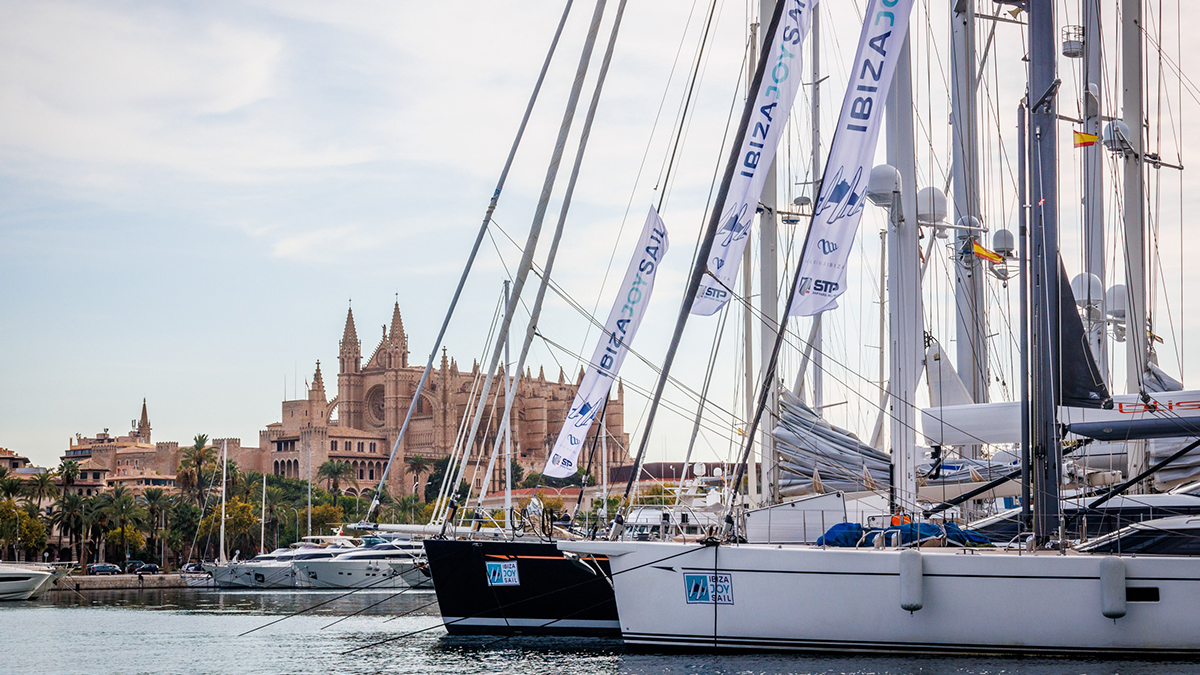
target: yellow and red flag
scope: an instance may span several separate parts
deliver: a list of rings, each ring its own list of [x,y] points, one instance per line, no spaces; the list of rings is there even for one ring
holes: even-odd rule
[[[999,254],[984,247],[977,242],[973,242],[973,252],[976,257],[997,264],[1004,262],[1004,258]]]
[[[1073,132],[1074,148],[1089,147],[1095,144],[1099,138],[1097,135],[1076,131]]]

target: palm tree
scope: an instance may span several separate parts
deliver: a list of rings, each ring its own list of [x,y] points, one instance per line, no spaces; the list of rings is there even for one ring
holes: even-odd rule
[[[112,495],[105,493],[85,499],[83,515],[84,519],[83,530],[85,534],[86,543],[95,547],[97,560],[103,557],[104,546],[103,542],[104,536],[107,531],[107,518],[104,507]],[[81,563],[86,562],[81,554]]]
[[[50,518],[50,524],[58,528],[58,549],[61,550],[62,538],[64,533],[68,535],[70,544],[73,550],[84,529],[86,522],[85,498],[77,493],[66,491],[61,495],[53,508]],[[76,550],[76,558],[80,559],[79,552]]]
[[[353,477],[353,467],[347,462],[334,460],[330,460],[325,462],[319,467],[317,475],[318,479],[324,478],[329,481],[330,491],[336,496],[340,495],[340,482]]]
[[[142,501],[148,513],[148,521],[150,536],[148,548],[152,552],[158,550],[154,543],[159,537],[160,533],[167,528],[166,517],[172,505],[172,498],[162,488],[147,488],[142,495]],[[165,564],[165,560],[159,560],[160,564]]]
[[[266,510],[267,522],[271,523],[276,543],[278,542],[279,522],[280,520],[279,515],[286,506],[285,495],[283,489],[279,487],[268,486],[266,492]]]
[[[15,477],[0,476],[0,499],[11,499],[15,501],[22,494],[24,490],[22,481]]]
[[[216,448],[208,445],[208,437],[204,434],[198,434],[194,439],[193,445],[182,450],[180,463],[177,472],[177,482],[185,494],[192,493],[195,499],[198,507],[203,508],[205,499],[207,476],[218,458]]]
[[[413,495],[417,494],[417,486],[420,481],[421,474],[432,470],[432,465],[426,457],[419,455],[410,455],[404,459],[406,474],[415,476]]]
[[[58,489],[55,483],[55,475],[49,471],[45,471],[35,474],[27,487],[27,498],[29,502],[35,504],[40,508],[42,503],[58,495]]]
[[[129,555],[126,526],[141,527],[146,520],[146,511],[138,505],[133,496],[124,486],[117,486],[112,493],[106,494],[109,498],[102,508],[108,520],[117,526],[121,534],[121,541],[126,561]]]
[[[62,481],[62,487],[64,492],[68,490],[80,476],[80,466],[77,461],[68,459],[62,460],[58,469],[58,474]]]

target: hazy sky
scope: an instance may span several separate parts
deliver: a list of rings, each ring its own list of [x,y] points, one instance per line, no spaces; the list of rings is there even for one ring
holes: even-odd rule
[[[196,433],[240,437],[250,445],[322,361],[328,395],[335,396],[337,345],[351,300],[367,358],[398,297],[416,364],[425,360],[562,8],[561,0],[509,2],[78,2],[0,2],[0,377],[0,445],[52,465],[75,433],[125,432],[146,397],[156,440],[188,441]],[[555,277],[578,301],[602,317],[624,264],[647,206],[668,190],[664,214],[674,244],[636,349],[654,361],[664,353],[732,106],[736,102],[749,10],[747,2],[720,2],[696,103],[669,187],[659,181],[708,3],[686,0],[631,1],[575,199]],[[593,3],[579,0],[496,219],[512,237],[523,241]],[[880,214],[867,214],[856,261],[865,276],[829,329],[844,366],[832,397],[871,399],[875,365],[874,306]],[[947,157],[944,3],[929,1],[914,18],[922,180],[941,185]],[[484,252],[446,344],[464,369],[480,356],[505,269],[512,269],[520,251],[499,234]],[[858,30],[858,3],[827,3],[822,123],[832,126]],[[1006,24],[997,31],[985,100],[999,120],[985,125],[1010,135],[1021,78],[1021,29]],[[1162,188],[1163,269],[1179,334],[1189,317],[1179,291],[1181,194],[1195,194],[1172,173]],[[808,113],[796,114],[782,160],[781,191],[788,200],[807,189]],[[591,352],[587,322],[552,296],[541,332],[575,352]],[[684,345],[679,376],[698,389],[718,319],[697,320]],[[721,406],[739,406],[736,315],[726,328],[717,398]],[[690,424],[683,410],[666,416],[653,445],[659,456],[680,456]],[[627,430],[634,433],[653,374],[630,358]],[[573,380],[580,361],[537,342],[529,363],[555,378],[561,365]],[[1168,82],[1174,125],[1197,108],[1190,94]],[[701,441],[708,460],[725,456],[731,420]],[[986,158],[987,179],[1002,187],[1013,148]],[[869,423],[870,406],[854,403],[838,423]],[[1011,183],[991,207],[1002,219],[1013,215]],[[1064,64],[1064,96],[1074,96],[1073,63]]]

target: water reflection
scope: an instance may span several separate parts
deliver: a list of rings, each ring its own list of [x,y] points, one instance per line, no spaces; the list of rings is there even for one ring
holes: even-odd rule
[[[642,653],[625,649],[619,641],[601,639],[449,637],[441,627],[434,595],[429,591],[373,591],[225,592],[195,589],[61,593],[46,601],[0,604],[0,631],[5,645],[0,661],[0,673],[259,673],[428,675],[432,673],[558,674],[562,673],[728,675],[779,673],[805,675],[1171,675],[1195,672],[1195,664],[1172,662],[1096,661],[1060,659],[822,656],[779,654]]]

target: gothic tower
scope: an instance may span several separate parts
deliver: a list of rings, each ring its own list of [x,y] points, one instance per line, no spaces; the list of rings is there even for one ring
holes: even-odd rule
[[[361,366],[361,346],[357,336],[352,310],[348,310],[343,337],[340,343],[338,386],[339,401],[338,406],[338,418],[341,425],[357,429],[363,429],[363,412],[364,408]]]

